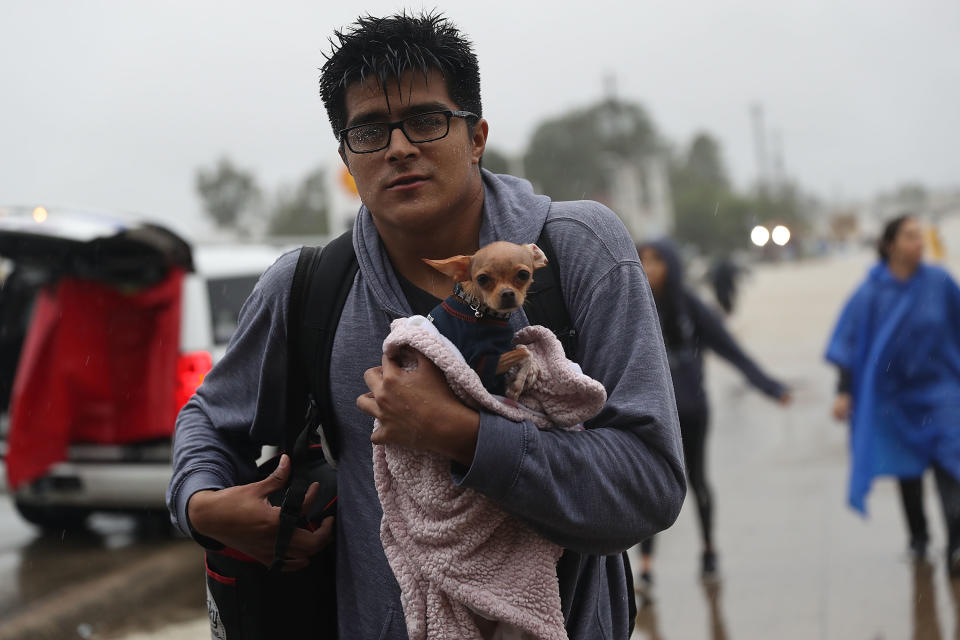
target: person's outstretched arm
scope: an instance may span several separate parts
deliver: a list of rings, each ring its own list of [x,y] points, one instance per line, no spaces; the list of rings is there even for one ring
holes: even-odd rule
[[[770,397],[783,401],[789,397],[787,387],[764,372],[744,351],[724,326],[722,320],[693,295],[687,294],[687,300],[702,346],[706,346],[741,371],[752,385]]]

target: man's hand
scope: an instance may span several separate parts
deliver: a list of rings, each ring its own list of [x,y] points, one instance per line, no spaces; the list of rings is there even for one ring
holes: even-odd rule
[[[842,421],[846,420],[850,417],[852,405],[852,396],[848,393],[838,393],[835,400],[832,410],[833,417],[838,421]]]
[[[410,350],[411,367],[404,368],[384,355],[381,366],[365,371],[364,380],[371,391],[357,398],[358,409],[379,420],[380,426],[371,436],[373,444],[392,444],[436,453],[468,466],[472,463],[479,429],[479,414],[462,404],[451,391],[441,371],[427,358],[415,350]]]
[[[284,453],[276,470],[266,478],[258,482],[215,491],[211,490],[199,491],[190,497],[187,508],[190,523],[198,533],[214,539],[255,559],[267,566],[272,563],[281,507],[269,504],[268,496],[285,485],[290,472],[288,456]],[[333,517],[324,518],[319,528],[313,532],[299,528],[295,529],[288,547],[283,571],[293,571],[306,567],[310,558],[324,548],[334,538]],[[303,513],[307,512],[317,494],[318,486],[315,482],[308,490],[304,500]]]

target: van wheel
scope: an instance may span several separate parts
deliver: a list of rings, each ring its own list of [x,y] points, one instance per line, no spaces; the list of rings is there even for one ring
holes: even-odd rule
[[[84,509],[71,507],[54,507],[33,505],[16,500],[15,505],[21,516],[30,523],[46,531],[78,530],[84,528],[90,511]]]

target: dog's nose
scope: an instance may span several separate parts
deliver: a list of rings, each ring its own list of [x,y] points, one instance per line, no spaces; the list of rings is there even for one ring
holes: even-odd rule
[[[516,294],[512,289],[507,289],[502,291],[500,295],[501,305],[505,307],[512,306],[516,304]]]

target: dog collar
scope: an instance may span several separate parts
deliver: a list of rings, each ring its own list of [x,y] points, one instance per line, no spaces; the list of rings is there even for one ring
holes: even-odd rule
[[[454,295],[467,305],[473,311],[476,318],[480,318],[487,316],[504,320],[509,319],[511,314],[496,311],[465,291],[460,283],[456,282],[454,288]]]

